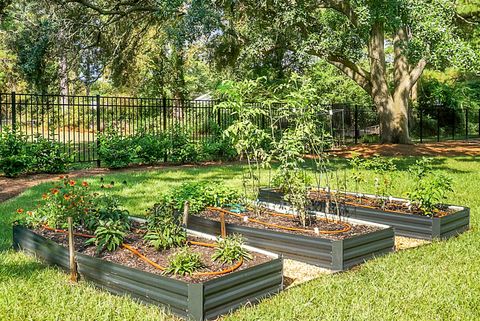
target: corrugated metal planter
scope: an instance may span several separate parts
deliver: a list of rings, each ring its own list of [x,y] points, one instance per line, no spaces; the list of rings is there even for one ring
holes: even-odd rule
[[[383,211],[382,210],[344,204],[342,210],[346,216],[361,220],[388,225],[394,227],[396,235],[429,240],[436,239],[447,239],[457,235],[469,229],[470,221],[470,209],[466,207],[454,206],[448,206],[455,211],[453,214],[441,217],[432,217]],[[283,194],[272,189],[261,189],[259,195],[259,200],[265,202],[270,202],[285,205],[289,204],[283,200]],[[312,205],[312,210],[325,211],[325,202],[317,202]],[[392,198],[395,200],[405,202],[408,200],[397,198]],[[362,194],[363,196],[370,197],[376,197],[373,195]],[[355,195],[353,193],[348,194]]]
[[[279,292],[283,285],[283,259],[277,255],[256,249],[250,248],[248,250],[260,252],[272,257],[271,261],[239,271],[233,272],[202,283],[190,283],[146,272],[78,253],[76,254],[79,273],[81,277],[110,292],[121,295],[129,295],[144,302],[168,307],[171,311],[180,316],[193,320],[203,320],[215,318],[220,315],[227,313],[249,302],[255,303],[264,298]],[[13,246],[16,251],[22,250],[32,254],[49,264],[56,265],[65,269],[69,267],[68,249],[21,226],[13,226]]]
[[[346,219],[347,222],[368,225],[374,225],[380,227],[380,230],[373,232],[340,240],[319,237],[294,234],[265,229],[261,229],[234,224],[226,224],[226,229],[229,234],[237,233],[242,234],[249,245],[284,255],[285,257],[315,265],[329,269],[333,271],[343,271],[362,263],[369,259],[394,251],[394,233],[393,228],[383,225],[363,222],[351,219]],[[220,222],[192,215],[188,219],[188,228],[210,234],[220,234]],[[272,205],[271,208],[277,210],[281,210]]]

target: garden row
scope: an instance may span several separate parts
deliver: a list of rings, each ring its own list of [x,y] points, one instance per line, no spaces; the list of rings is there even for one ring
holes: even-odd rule
[[[210,319],[233,310],[247,302],[256,302],[283,289],[283,256],[337,271],[343,271],[370,259],[394,251],[394,242],[397,220],[429,220],[434,227],[436,218],[440,219],[440,238],[453,236],[467,229],[469,225],[469,212],[468,208],[437,206],[446,210],[445,214],[438,217],[406,212],[383,216],[392,213],[378,209],[363,221],[315,211],[319,206],[328,207],[327,202],[310,202],[305,226],[295,211],[283,198],[271,199],[271,195],[282,196],[278,191],[269,196],[272,203],[251,201],[218,182],[186,184],[158,197],[158,203],[148,210],[147,219],[132,218],[116,199],[106,194],[91,193],[88,183],[63,178],[61,182],[53,186],[49,193],[44,194],[38,206],[33,211],[17,210],[25,216],[14,225],[14,247],[34,254],[48,263],[69,269],[67,227],[68,217],[72,218],[75,233],[76,267],[81,277],[113,293],[130,295],[145,302],[165,306],[178,315],[197,320]],[[396,202],[407,202],[399,199],[391,199]],[[375,223],[380,219],[384,224]]]

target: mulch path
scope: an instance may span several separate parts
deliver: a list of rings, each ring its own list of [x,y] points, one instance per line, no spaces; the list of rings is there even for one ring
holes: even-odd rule
[[[450,141],[427,143],[408,145],[380,144],[362,144],[351,146],[338,150],[333,150],[330,154],[341,157],[351,157],[354,152],[366,157],[375,155],[388,156],[445,156],[449,157],[454,156],[480,156],[480,139],[473,139],[466,141]]]

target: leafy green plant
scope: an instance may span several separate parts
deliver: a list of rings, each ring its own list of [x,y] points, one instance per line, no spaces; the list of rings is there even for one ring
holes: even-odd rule
[[[192,275],[196,271],[205,266],[202,262],[200,254],[192,252],[187,248],[189,247],[184,247],[176,253],[171,257],[169,258],[168,265],[164,273],[184,276],[187,275]]]
[[[67,217],[72,217],[76,225],[80,224],[88,213],[92,212],[94,195],[89,192],[89,185],[85,182],[79,183],[66,177],[61,180],[61,183],[50,189],[49,193],[42,194],[43,201],[35,211],[35,216],[41,217],[42,222],[52,227],[67,228]]]
[[[136,155],[141,162],[148,164],[152,164],[162,162],[167,155],[170,147],[171,143],[167,135],[163,134],[157,134],[153,135],[143,131],[138,133],[132,140],[135,146]]]
[[[211,181],[209,182],[197,182],[185,183],[180,186],[161,196],[159,203],[164,204],[172,204],[176,210],[181,211],[183,208],[185,201],[188,201],[190,206],[190,213],[195,214],[201,211],[208,206],[221,206],[239,201],[240,197],[237,191],[226,186],[220,181]]]
[[[104,250],[110,251],[114,251],[122,244],[126,234],[127,229],[128,229],[124,222],[109,219],[107,220],[100,220],[96,229],[94,233],[95,237],[88,240],[86,242],[87,245],[94,244],[97,246],[97,254]]]
[[[358,190],[359,184],[365,180],[365,178],[361,170],[365,167],[365,161],[362,157],[361,159],[358,154],[355,154],[349,161],[349,163],[352,168],[351,174],[351,178],[353,181],[355,186],[354,190],[356,194],[358,194]]]
[[[126,229],[130,229],[130,223],[129,212],[126,210],[121,208],[121,205],[118,199],[112,196],[104,194],[96,197],[92,198],[92,202],[91,208],[88,214],[83,216],[82,219],[84,227],[91,231],[95,231],[98,227],[101,221],[108,221],[110,220],[120,222],[124,225]]]
[[[32,159],[28,149],[28,145],[26,137],[20,133],[12,130],[6,126],[0,134],[0,170],[8,177],[14,177],[28,172],[32,162]]]
[[[222,239],[220,238],[218,239],[214,254],[212,256],[213,261],[219,261],[225,264],[226,263],[230,264],[241,259],[252,259],[251,254],[247,250],[243,248],[244,240],[242,236],[233,234],[235,235],[230,235]]]
[[[442,174],[438,174],[434,172],[432,167],[433,159],[425,157],[423,157],[409,167],[408,171],[413,177],[413,183],[411,191],[407,193],[409,198],[410,202],[418,206],[422,210],[425,215],[433,215],[434,212],[445,199],[448,193],[453,191],[452,186],[452,179]]]
[[[148,214],[147,221],[148,231],[144,237],[145,240],[157,250],[162,250],[177,246],[184,245],[187,239],[187,235],[185,230],[181,225],[180,217],[175,215],[175,209],[171,203],[158,203],[160,204],[155,204]]]
[[[191,141],[189,137],[188,131],[184,128],[177,124],[172,126],[167,134],[170,143],[169,148],[169,152],[168,159],[173,162],[178,163],[188,163],[195,162],[199,160],[199,150],[196,144]]]
[[[409,198],[412,203],[417,205],[421,209],[425,215],[433,215],[438,206],[446,199],[447,193],[453,191],[451,178],[441,174],[433,174],[422,178],[419,183],[415,185],[414,189],[408,193]]]
[[[201,156],[203,160],[215,161],[216,160],[224,160],[228,161],[236,159],[238,155],[236,150],[232,145],[230,140],[224,134],[220,127],[216,124],[210,124],[210,131],[211,136],[201,143]]]
[[[108,129],[98,135],[98,139],[99,143],[98,156],[101,162],[105,164],[108,168],[119,168],[126,167],[134,161],[135,157],[135,147],[132,143],[132,139],[127,137],[123,137],[119,134],[117,130],[113,129]]]
[[[64,146],[61,143],[38,136],[35,143],[31,147],[31,153],[33,164],[32,166],[35,171],[50,173],[61,173],[66,172],[71,162],[75,159],[73,154],[69,155],[69,153],[65,152]]]

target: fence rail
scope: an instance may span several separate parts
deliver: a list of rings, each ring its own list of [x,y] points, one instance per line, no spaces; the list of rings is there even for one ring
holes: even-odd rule
[[[66,152],[75,155],[74,162],[91,162],[98,161],[98,134],[109,128],[114,127],[124,136],[132,135],[141,131],[153,134],[165,133],[174,126],[178,125],[190,134],[191,139],[201,142],[213,136],[213,127],[224,131],[231,123],[236,116],[227,108],[219,108],[217,100],[181,100],[162,98],[110,97],[104,96],[73,96],[25,94],[13,93],[0,93],[0,131],[4,126],[9,126],[26,135],[32,142],[37,135],[61,142]],[[480,136],[480,112],[467,109],[460,110],[443,106],[424,106],[409,110],[409,125],[412,138],[416,141],[438,141],[446,139],[467,139]],[[319,105],[319,120],[325,131],[331,134],[335,143],[341,145],[377,141],[380,134],[379,119],[374,107],[348,104],[335,104],[331,105]],[[265,117],[261,116],[258,120],[259,125],[265,127],[270,125]],[[276,104],[275,112],[282,113],[282,104]],[[288,126],[288,119],[284,119],[278,126]],[[252,106],[261,107],[261,104],[252,102]]]

